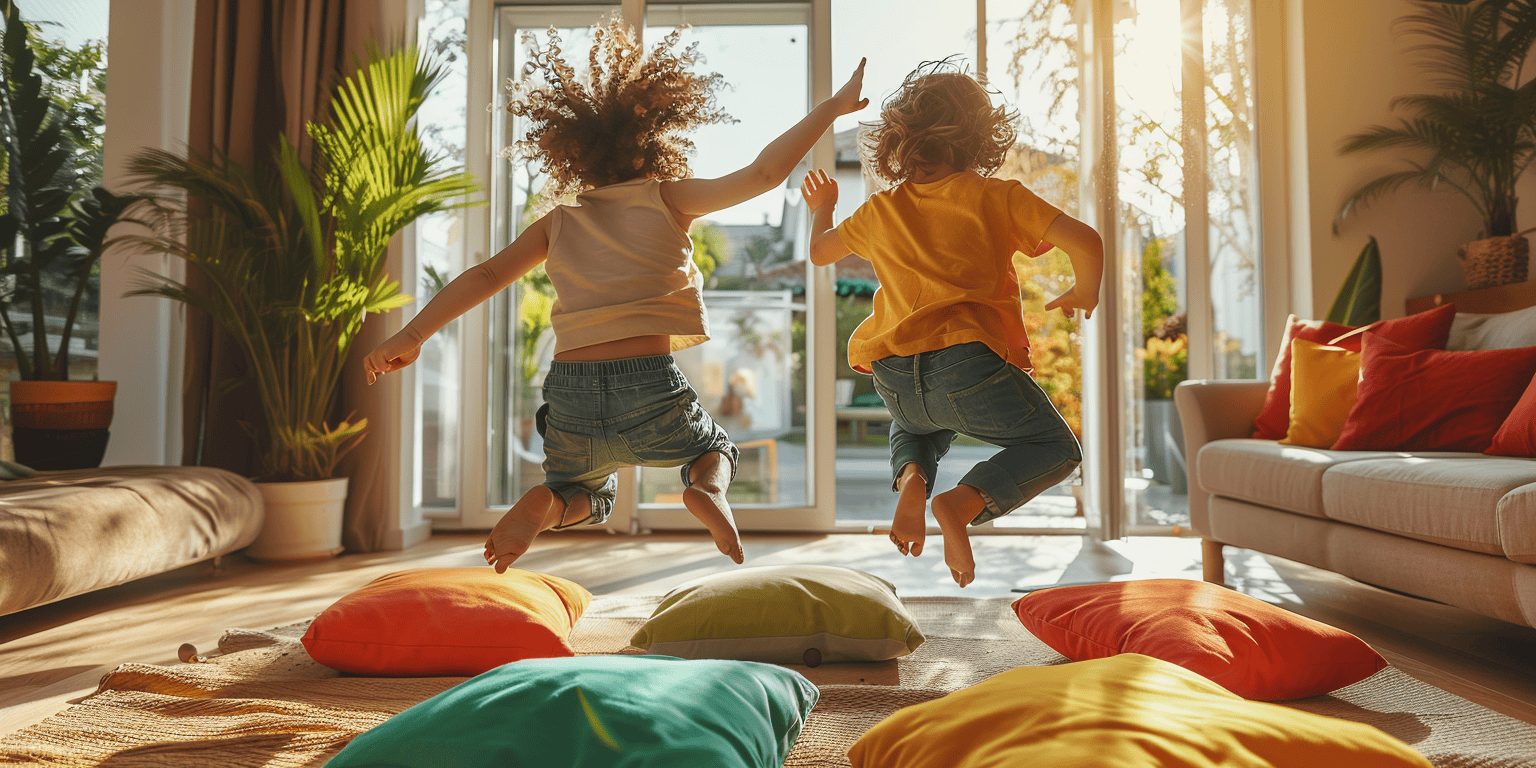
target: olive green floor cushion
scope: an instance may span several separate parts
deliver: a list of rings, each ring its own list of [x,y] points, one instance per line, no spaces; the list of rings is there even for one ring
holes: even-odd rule
[[[879,661],[906,655],[925,641],[914,619],[897,597],[893,584],[862,571],[836,566],[797,565],[740,568],[686,582],[665,595],[650,619],[633,636],[630,643],[649,652],[689,658],[711,658],[814,665],[824,661]]]

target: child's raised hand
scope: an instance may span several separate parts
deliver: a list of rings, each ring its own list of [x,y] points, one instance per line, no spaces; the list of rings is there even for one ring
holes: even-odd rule
[[[830,101],[838,105],[840,114],[847,114],[861,110],[869,103],[867,98],[861,98],[862,83],[867,59],[861,58],[859,65],[851,77],[833,96]]]
[[[401,369],[411,364],[419,357],[421,341],[415,339],[413,334],[402,332],[385,341],[365,357],[364,364],[368,385],[372,384],[385,373]]]
[[[1078,287],[1074,286],[1046,304],[1044,308],[1047,312],[1053,309],[1062,309],[1069,318],[1073,318],[1076,310],[1083,310],[1085,320],[1090,318],[1099,301],[1099,297],[1095,295],[1085,295],[1079,292]]]
[[[817,169],[807,174],[801,185],[801,191],[811,211],[816,211],[825,206],[835,206],[838,196],[838,186],[836,181],[827,176],[823,170]]]

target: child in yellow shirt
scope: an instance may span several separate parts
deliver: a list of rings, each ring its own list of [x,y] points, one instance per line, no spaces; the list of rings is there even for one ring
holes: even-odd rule
[[[838,185],[819,170],[808,175],[801,189],[812,211],[811,261],[825,266],[853,252],[871,261],[881,284],[873,299],[873,314],[856,329],[847,347],[850,367],[873,375],[875,387],[891,412],[890,444],[893,488],[899,495],[890,537],[902,554],[920,555],[926,535],[925,507],[938,464],[958,432],[1003,448],[968,472],[955,488],[932,498],[932,512],[944,536],[945,561],[961,587],[974,580],[974,561],[966,528],[1003,516],[1066,478],[1081,463],[1082,453],[1073,433],[1033,378],[1013,259],[1015,251],[1039,255],[1054,245],[1069,255],[1077,284],[1045,306],[1089,317],[1098,303],[1103,258],[1101,237],[1093,229],[1042,200],[1017,181],[990,178],[1014,142],[1016,113],[992,105],[983,87],[945,61],[920,66],[883,105],[880,119],[863,140],[873,156],[873,171],[896,186],[872,196],[838,227],[831,226]]]
[[[555,200],[576,192],[575,205],[561,205],[532,224],[498,254],[451,280],[403,329],[366,356],[367,382],[415,362],[426,339],[463,313],[492,297],[542,262],[557,294],[552,317],[556,354],[542,386],[546,402],[535,419],[545,444],[545,483],[528,490],[491,531],[484,548],[484,561],[503,573],[544,530],[606,521],[615,500],[617,468],[635,465],[681,467],[684,506],[710,530],[718,549],[739,564],[744,556],[726,492],[735,471],[738,449],[701,405],[670,353],[708,340],[700,271],[693,263],[688,227],[698,217],[741,203],[779,186],[837,116],[860,109],[863,62],[841,89],[763,149],[753,162],[719,179],[690,178],[688,130],[728,118],[715,107],[714,95],[722,77],[691,72],[700,57],[692,47],[678,51],[679,33],[673,32],[648,52],[636,44],[632,30],[616,17],[595,29],[589,72],[580,78],[562,57],[554,30],[547,48],[536,52],[528,71],[542,73],[544,86],[520,82],[508,109],[531,122],[520,148],[551,175],[545,194]]]

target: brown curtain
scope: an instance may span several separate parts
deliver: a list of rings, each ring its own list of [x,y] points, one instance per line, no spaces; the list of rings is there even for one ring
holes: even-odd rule
[[[337,71],[362,54],[368,41],[387,39],[379,34],[381,0],[197,0],[189,147],[199,153],[224,152],[233,160],[252,168],[270,167],[272,154],[282,134],[308,158],[312,144],[304,129],[305,122],[322,118]],[[256,444],[241,424],[260,425],[263,420],[254,387],[227,388],[226,384],[245,375],[246,360],[231,338],[200,312],[187,313],[185,376],[183,386],[183,464],[219,467],[252,477],[260,470]],[[365,492],[382,467],[371,467],[385,455],[379,444],[385,430],[376,429],[343,467],[343,474],[361,473],[349,490],[345,543],[349,550],[370,551],[381,547],[387,523],[378,495]],[[366,414],[375,426],[385,420],[383,408],[356,394],[342,393],[336,412]],[[361,347],[379,334],[365,331],[354,347]],[[188,281],[199,288],[201,274],[188,274]]]

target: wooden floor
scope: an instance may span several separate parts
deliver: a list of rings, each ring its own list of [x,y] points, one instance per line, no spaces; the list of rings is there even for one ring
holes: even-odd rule
[[[345,556],[313,564],[263,565],[235,555],[218,568],[202,564],[0,618],[0,736],[34,723],[93,691],[100,676],[122,662],[175,663],[178,646],[186,641],[210,651],[226,627],[266,628],[309,618],[339,597],[383,574],[413,567],[481,567],[482,534],[440,534],[407,551]],[[1228,550],[1228,583],[1246,593],[1356,633],[1404,671],[1495,710],[1536,724],[1536,631],[1369,587],[1333,574],[1243,550]],[[879,534],[744,536],[748,565],[827,563],[860,568],[893,582],[902,596],[931,595],[1002,596],[1014,588],[1152,577],[1200,578],[1199,543],[1194,539],[1138,538],[1101,544],[1078,536],[992,536],[975,538],[978,580],[963,591],[950,582],[937,536],[921,559],[904,558]],[[661,594],[686,579],[734,567],[702,533],[628,537],[579,532],[544,535],[518,566],[570,578],[597,594]]]

